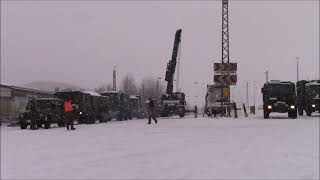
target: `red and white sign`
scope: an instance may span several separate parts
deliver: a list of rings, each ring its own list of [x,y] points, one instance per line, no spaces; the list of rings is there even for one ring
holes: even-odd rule
[[[236,72],[237,70],[237,63],[214,63],[214,71],[217,72]]]
[[[214,82],[226,84],[233,85],[235,85],[237,81],[237,75],[231,75],[225,74],[227,75],[214,75]]]

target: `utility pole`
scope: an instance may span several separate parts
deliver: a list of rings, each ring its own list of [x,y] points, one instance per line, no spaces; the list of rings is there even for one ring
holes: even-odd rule
[[[268,83],[268,71],[267,69],[264,73],[266,74],[266,83]]]
[[[249,110],[249,82],[247,82],[246,89],[246,103]]]
[[[113,75],[113,91],[116,91],[116,66],[114,66]]]
[[[256,105],[255,104],[255,99],[256,101],[255,96],[255,89],[256,91],[255,80],[254,83],[254,92],[253,90],[254,94],[254,105],[253,103],[254,109],[253,113],[255,114]]]
[[[299,81],[299,61],[300,57],[296,57],[297,63],[297,81]]]

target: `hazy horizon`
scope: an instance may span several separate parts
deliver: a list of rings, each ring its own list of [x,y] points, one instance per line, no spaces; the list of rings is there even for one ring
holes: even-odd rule
[[[103,83],[111,83],[113,66],[117,66],[118,78],[118,85],[126,73],[134,75],[137,81],[146,76],[161,77],[163,82],[167,63],[171,57],[175,31],[182,27],[180,79],[180,86],[183,92],[192,97],[194,102],[202,102],[206,91],[205,84],[213,84],[213,62],[221,62],[221,1],[186,2],[148,1],[125,2],[101,1],[69,1],[65,2],[41,1],[1,1],[1,82],[16,84],[24,84],[36,81],[50,81],[68,83],[85,88],[92,89]],[[233,89],[234,94],[240,100],[244,101],[246,82],[250,83],[250,101],[253,101],[252,85],[255,80],[257,86],[256,95],[260,96],[260,88],[265,81],[264,71],[269,70],[269,78],[296,82],[296,57],[300,57],[300,79],[319,79],[319,1],[229,1],[230,51],[230,62],[238,62],[238,84]],[[195,80],[201,83],[198,85],[194,84]]]

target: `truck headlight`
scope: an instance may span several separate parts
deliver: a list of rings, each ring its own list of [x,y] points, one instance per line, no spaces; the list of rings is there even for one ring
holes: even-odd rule
[[[267,106],[268,109],[272,109],[272,106],[270,105]]]
[[[79,112],[80,116],[82,113],[83,112]]]
[[[315,108],[317,106],[314,104],[312,104],[312,107]]]
[[[293,109],[296,107],[293,105],[291,105],[290,108]]]

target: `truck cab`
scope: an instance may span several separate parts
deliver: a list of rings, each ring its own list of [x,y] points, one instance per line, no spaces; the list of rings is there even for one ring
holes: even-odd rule
[[[306,90],[305,105],[305,109],[307,116],[311,116],[312,113],[316,111],[318,111],[320,114],[320,82],[311,82],[306,84]]]
[[[37,126],[39,128],[43,126],[43,124],[46,129],[50,128],[52,123],[57,123],[59,127],[66,125],[64,120],[63,113],[63,100],[58,98],[37,98],[29,101],[27,105],[26,110],[23,114],[22,112],[20,119],[19,117],[19,122],[21,129],[26,129],[28,125],[33,126]],[[31,119],[34,118],[35,120],[35,124],[33,125],[31,123]]]
[[[272,112],[284,113],[288,113],[288,117],[293,118],[293,119],[297,118],[297,106],[296,99],[295,84],[291,82],[284,81],[280,81],[272,80],[271,82],[265,83],[261,90],[261,91],[263,95],[263,102],[264,118],[267,119],[269,118],[269,114]]]

